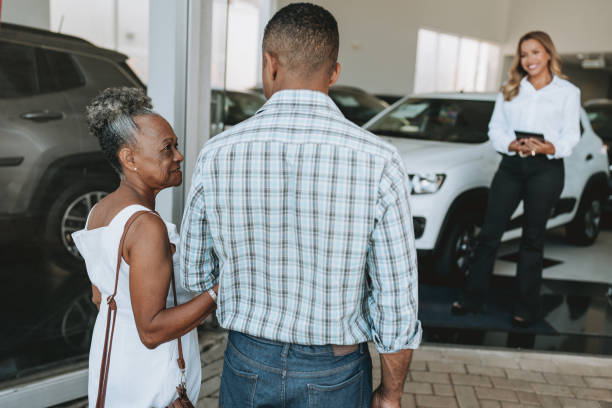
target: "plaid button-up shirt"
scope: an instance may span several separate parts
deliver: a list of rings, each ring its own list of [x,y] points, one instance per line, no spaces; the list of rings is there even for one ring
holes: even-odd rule
[[[308,345],[355,344],[373,339],[380,353],[418,347],[421,337],[421,326],[417,316],[417,266],[409,198],[409,181],[400,157],[395,148],[345,119],[329,97],[323,93],[305,90],[284,90],[275,93],[253,117],[210,140],[202,149],[197,162],[181,228],[181,269],[184,283],[189,290],[201,292],[220,282],[217,315],[221,327],[272,340]]]

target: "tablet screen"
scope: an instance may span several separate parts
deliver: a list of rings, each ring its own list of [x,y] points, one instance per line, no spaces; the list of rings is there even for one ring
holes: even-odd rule
[[[515,130],[514,132],[516,136],[516,139],[519,140],[525,138],[536,138],[542,140],[540,141],[544,141],[544,135],[541,133],[525,132],[521,131],[517,131]]]

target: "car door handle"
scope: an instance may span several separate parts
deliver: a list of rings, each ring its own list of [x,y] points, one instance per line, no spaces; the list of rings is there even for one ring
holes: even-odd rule
[[[587,161],[589,161],[593,159],[593,155],[590,153],[588,154],[587,155],[585,159]]]
[[[63,112],[57,112],[45,110],[43,111],[35,111],[24,113],[21,116],[22,119],[29,120],[36,122],[45,122],[47,121],[63,119],[64,115]]]

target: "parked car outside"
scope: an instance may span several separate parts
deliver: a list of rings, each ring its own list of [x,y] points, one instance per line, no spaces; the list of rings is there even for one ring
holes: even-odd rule
[[[98,47],[79,38],[3,23],[0,30],[0,143],[2,147],[0,155],[0,215],[2,243],[14,241],[17,234],[40,237],[47,254],[64,266],[74,266],[81,261],[70,234],[83,226],[87,215],[92,206],[108,192],[116,188],[118,177],[103,157],[96,139],[88,133],[84,112],[86,104],[101,90],[110,86],[144,86],[127,64],[125,55]]]
[[[376,94],[375,96],[380,99],[386,102],[390,105],[394,104],[396,102],[404,97],[403,95],[385,94]]]
[[[338,107],[345,117],[357,125],[361,126],[373,117],[387,108],[390,104],[359,88],[349,86],[335,85],[329,89],[329,96]]]
[[[609,169],[612,173],[612,100],[608,99],[596,99],[585,102],[584,106],[594,132],[602,139],[604,147],[608,156]],[[612,211],[612,177],[610,177],[608,181],[609,189],[608,191],[607,210]]]
[[[254,115],[266,101],[262,94],[254,92],[244,92],[229,90],[213,89],[211,96],[211,137],[233,126]]]
[[[364,127],[395,146],[403,158],[411,180],[412,190],[411,200],[417,248],[420,256],[433,256],[437,278],[460,282],[465,276],[486,207],[488,190],[501,158],[488,141],[487,131],[496,98],[495,94],[450,93],[418,95],[406,97],[371,120]],[[588,245],[594,242],[599,232],[602,205],[607,195],[608,164],[601,141],[594,133],[585,112],[581,111],[582,132],[580,141],[569,158],[565,158],[565,186],[546,228],[564,225],[569,240],[581,245]],[[512,217],[502,241],[519,237],[523,207],[521,202]]]

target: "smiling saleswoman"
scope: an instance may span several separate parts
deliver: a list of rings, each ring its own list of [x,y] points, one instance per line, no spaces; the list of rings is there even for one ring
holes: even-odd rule
[[[509,72],[509,79],[498,96],[489,126],[489,137],[494,148],[502,154],[503,158],[491,184],[486,215],[461,299],[453,304],[451,311],[457,315],[482,311],[498,247],[508,221],[522,199],[524,203],[524,218],[517,273],[517,287],[512,322],[515,326],[524,327],[543,317],[540,295],[540,289],[542,276],[544,234],[547,221],[562,191],[564,184],[564,171],[563,158],[569,156],[579,140],[580,90],[565,79],[561,71],[561,60],[549,35],[541,31],[534,31],[523,35],[519,41],[515,57]]]

